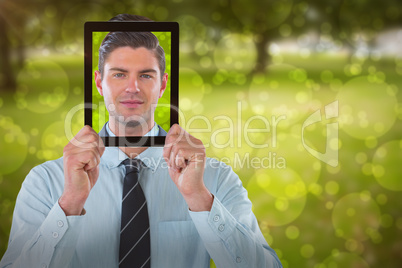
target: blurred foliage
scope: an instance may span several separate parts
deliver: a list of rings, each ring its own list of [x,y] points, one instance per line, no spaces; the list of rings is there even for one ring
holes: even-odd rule
[[[180,25],[180,108],[183,113],[179,123],[204,142],[208,155],[230,164],[239,175],[247,189],[262,231],[269,244],[275,249],[285,267],[398,267],[402,261],[401,167],[402,151],[402,95],[401,91],[402,61],[402,2],[397,0],[299,1],[242,1],[238,0],[172,1],[82,1],[4,0],[0,2],[0,91],[0,253],[5,252],[16,197],[23,179],[33,166],[62,156],[63,147],[83,125],[83,111],[75,108],[83,102],[83,23],[89,20],[106,20],[119,13],[142,14],[158,21],[178,21]],[[322,121],[305,129],[304,141],[312,148],[324,153],[327,138],[326,124],[337,122],[339,126],[339,137],[328,145],[339,149],[339,166],[332,167],[316,159],[305,150],[301,135],[303,122],[317,110],[321,110]],[[323,107],[335,100],[339,101],[339,118],[326,119]]]

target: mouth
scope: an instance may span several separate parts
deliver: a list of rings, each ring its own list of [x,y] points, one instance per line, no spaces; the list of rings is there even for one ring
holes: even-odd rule
[[[137,108],[141,106],[144,102],[139,100],[123,100],[125,101],[120,101],[121,104],[127,108]]]

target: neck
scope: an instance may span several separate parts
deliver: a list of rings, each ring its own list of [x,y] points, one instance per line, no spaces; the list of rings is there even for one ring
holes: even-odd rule
[[[119,149],[123,151],[129,158],[134,158],[136,157],[141,153],[147,149],[149,148],[147,147],[119,147]]]
[[[142,125],[138,125],[134,127],[131,127],[124,125],[112,117],[109,117],[109,127],[112,132],[117,136],[143,136],[149,132],[153,127],[155,124],[154,120],[149,124]],[[136,157],[148,148],[149,147],[119,147],[119,149],[125,153],[129,158],[134,158]]]
[[[116,120],[112,117],[109,117],[109,127],[112,132],[117,136],[143,136],[149,132],[153,127],[154,127],[155,123],[152,119],[152,122],[147,122],[144,124],[139,124],[134,126],[130,126],[126,124],[124,124]]]

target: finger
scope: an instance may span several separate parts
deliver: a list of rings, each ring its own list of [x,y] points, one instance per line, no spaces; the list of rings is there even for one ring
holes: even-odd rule
[[[166,146],[166,143],[163,149],[163,157],[170,168],[171,165],[170,162],[170,158],[172,147],[173,146]]]
[[[84,152],[80,151],[76,152],[77,153],[67,155],[66,158],[66,167],[64,168],[75,170],[79,170],[83,169],[86,171],[90,170],[97,167],[99,165],[100,161],[100,155],[96,152],[92,150],[89,150]]]
[[[168,136],[170,133],[171,135],[178,134],[182,133],[184,130],[179,124],[173,124],[169,130],[168,132]]]
[[[183,155],[183,150],[180,149],[176,155],[174,159],[176,167],[179,169],[183,169],[187,166],[187,162]]]
[[[102,156],[105,150],[105,146],[103,141],[101,137],[98,135],[99,141],[98,145],[100,156]]]
[[[100,158],[103,154],[105,150],[103,143],[102,142],[100,146],[98,141],[94,141],[90,143],[87,143],[86,147],[78,146],[73,146],[73,145],[68,147],[66,146],[63,153],[65,155],[73,155],[81,153],[84,153],[88,151],[92,151],[98,155],[99,157]],[[97,138],[95,137],[92,137],[87,140],[94,140]]]
[[[172,129],[175,125],[169,130],[165,140],[165,145],[163,151],[163,156],[165,160],[168,164],[170,166],[172,165],[172,161],[170,160],[171,158],[172,150],[176,145],[179,142],[178,137],[178,136]]]
[[[98,178],[99,174],[99,164],[97,167],[93,169],[88,171],[89,181],[90,179],[91,189],[92,189],[96,182]]]
[[[177,170],[179,170],[179,167],[177,165],[176,158],[181,147],[182,149],[183,145],[182,143],[176,143],[175,145],[171,147],[169,158],[169,165],[173,168]]]
[[[100,161],[100,159],[99,154],[93,151],[89,151],[83,154],[80,154],[80,157],[82,157],[80,160],[81,163],[85,165],[83,167],[85,171],[93,170],[94,169],[99,165]]]
[[[66,147],[68,149],[75,146],[75,147],[79,147],[85,149],[99,146],[100,142],[100,138],[99,136],[90,126],[86,125],[71,139],[69,143]]]
[[[166,137],[165,146],[172,146],[179,141],[180,141],[185,134],[186,133],[184,129],[179,126],[178,124],[174,124],[169,130]]]
[[[96,133],[95,139],[97,139],[96,141],[92,142],[93,147],[90,149],[95,150],[99,158],[99,162],[105,150],[105,147],[103,142],[99,135]]]
[[[177,170],[178,170],[177,165],[176,167],[175,157],[176,159],[176,154],[172,151],[170,154],[168,165],[170,166],[170,168]]]

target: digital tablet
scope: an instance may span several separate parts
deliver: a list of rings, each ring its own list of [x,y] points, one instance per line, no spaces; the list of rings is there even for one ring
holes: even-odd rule
[[[165,143],[165,137],[162,133],[168,132],[170,128],[173,124],[178,123],[178,111],[179,59],[179,25],[175,22],[86,22],[84,29],[84,68],[85,94],[84,98],[85,106],[85,125],[91,126],[103,139],[105,146],[132,147],[140,147],[163,146]],[[146,33],[147,37],[151,33],[157,37],[159,44],[163,49],[165,56],[165,71],[168,75],[166,87],[162,97],[158,101],[157,106],[153,105],[154,112],[153,116],[155,122],[162,130],[158,136],[120,136],[116,137],[104,133],[102,129],[109,120],[109,110],[114,108],[114,106],[106,105],[103,97],[98,91],[95,81],[95,72],[98,71],[99,49],[103,40],[108,35],[117,32],[122,32],[131,36],[141,35],[137,33]],[[131,108],[135,110],[135,104]]]

